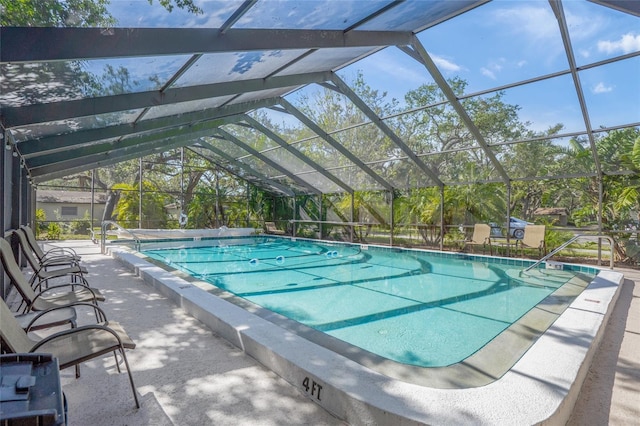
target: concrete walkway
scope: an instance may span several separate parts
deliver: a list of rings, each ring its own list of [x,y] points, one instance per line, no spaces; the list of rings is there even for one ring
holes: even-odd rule
[[[106,357],[83,364],[81,378],[76,380],[72,368],[62,372],[63,389],[69,402],[68,425],[246,425],[340,425],[345,424],[321,408],[292,386],[199,323],[111,258],[100,254],[98,247],[90,242],[77,241],[64,243],[78,250],[90,272],[89,279],[92,285],[103,290],[108,300],[102,304],[110,318],[120,322],[137,344],[137,348],[127,352],[142,404],[142,409],[136,410],[126,374],[118,374],[114,366],[114,357]],[[640,416],[640,271],[624,271],[627,277],[601,346],[598,350],[569,424],[574,425],[625,425],[635,423]],[[88,313],[80,313],[82,322],[89,322]]]
[[[640,424],[640,270],[617,269],[625,274],[626,279],[614,311],[611,316],[602,342],[594,358],[592,365],[575,406],[573,415],[568,424],[570,426],[597,425],[625,425]]]

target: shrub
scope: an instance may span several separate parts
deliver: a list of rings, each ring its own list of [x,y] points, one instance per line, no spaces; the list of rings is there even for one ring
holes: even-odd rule
[[[85,212],[83,219],[75,220],[71,222],[70,229],[71,233],[75,235],[86,235],[91,227],[91,224],[88,212]]]
[[[44,210],[42,209],[36,209],[35,214],[35,227],[34,231],[37,237],[38,236],[44,232],[44,223],[46,220],[46,215]]]
[[[47,231],[47,239],[52,240],[56,240],[60,239],[61,233],[61,228],[59,224],[55,222],[51,222],[48,224]]]

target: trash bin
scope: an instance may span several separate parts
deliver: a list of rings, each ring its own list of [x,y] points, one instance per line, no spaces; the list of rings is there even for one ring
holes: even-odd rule
[[[58,360],[49,354],[29,353],[31,354],[12,354],[0,355],[0,379],[2,383],[2,389],[0,401],[0,421],[1,425],[40,426],[66,424],[66,417],[60,380]]]

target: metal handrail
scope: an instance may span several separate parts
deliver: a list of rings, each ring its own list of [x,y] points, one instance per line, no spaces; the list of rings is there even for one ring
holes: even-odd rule
[[[533,264],[522,271],[523,274],[536,267],[545,261],[565,248],[572,243],[580,238],[585,237],[589,237],[593,238],[593,235],[580,234],[575,236],[552,251]],[[610,245],[610,269],[614,269],[614,248],[615,244],[614,240],[610,236],[602,235],[596,235],[595,237],[599,239],[599,240],[603,238],[608,240]]]
[[[101,253],[105,255],[106,236],[106,232],[107,226],[112,225],[116,227],[116,228],[120,230],[128,233],[132,236],[134,241],[136,245],[136,250],[139,251],[140,242],[140,238],[132,231],[123,227],[116,222],[109,220],[104,220],[101,225]]]

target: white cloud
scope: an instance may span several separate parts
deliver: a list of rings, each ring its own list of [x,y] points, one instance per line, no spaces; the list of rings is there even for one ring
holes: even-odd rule
[[[543,58],[544,65],[552,64],[557,60],[558,56],[564,52],[562,44],[557,20],[548,4],[544,2],[532,2],[506,1],[499,3],[501,8],[495,11],[492,19],[487,19],[487,24],[491,25],[491,30],[497,30],[504,38],[503,43],[510,49],[520,49],[520,54],[515,51],[509,54],[515,59],[516,55],[522,57],[526,56],[531,58],[536,57]]]
[[[610,92],[613,90],[613,86],[608,86],[603,83],[604,82],[599,82],[597,85],[592,88],[592,93],[597,94]]]
[[[555,38],[558,36],[558,27],[557,22],[549,7],[522,7],[519,4],[517,7],[498,10],[495,15],[502,25],[507,25],[513,30],[526,33],[529,38],[537,41]]]
[[[482,74],[483,75],[493,80],[496,80],[496,76],[494,72],[484,67],[483,67],[480,69]]]
[[[496,80],[497,79],[497,75],[503,68],[502,64],[506,62],[504,58],[500,58],[499,62],[490,62],[487,66],[480,69],[482,74],[487,77],[491,79]]]
[[[431,79],[426,68],[420,69],[416,69],[410,68],[400,65],[396,62],[392,61],[380,61],[373,64],[373,67],[379,70],[387,76],[402,76],[402,80],[418,84],[422,84],[426,80]]]
[[[587,40],[601,32],[606,27],[607,23],[603,17],[597,14],[589,12],[580,7],[580,3],[574,3],[571,8],[574,12],[565,8],[565,16],[570,32],[571,38],[573,42]]]
[[[458,72],[462,70],[462,67],[452,62],[447,59],[434,55],[432,55],[432,58],[434,62],[441,70],[449,72]]]
[[[624,35],[617,41],[599,41],[597,44],[599,51],[609,54],[620,52],[624,54],[634,52],[640,50],[640,36],[632,33],[628,33]]]

